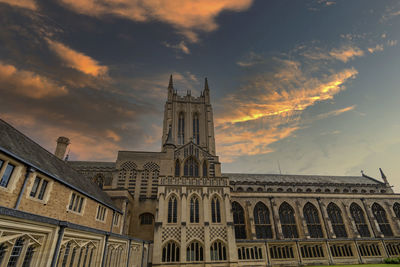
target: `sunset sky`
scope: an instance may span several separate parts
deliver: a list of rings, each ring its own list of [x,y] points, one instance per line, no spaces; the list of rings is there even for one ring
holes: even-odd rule
[[[204,87],[204,77],[208,77],[214,111],[217,150],[224,172],[345,175],[359,175],[362,169],[369,176],[380,178],[378,167],[383,169],[390,182],[400,191],[400,42],[400,1],[379,0],[108,0],[0,0],[0,117],[49,150],[54,152],[57,136],[66,136],[71,139],[70,160],[114,161],[118,150],[141,150],[160,151],[163,110],[166,98],[169,74],[173,73],[175,89],[183,95],[189,89],[196,97]]]

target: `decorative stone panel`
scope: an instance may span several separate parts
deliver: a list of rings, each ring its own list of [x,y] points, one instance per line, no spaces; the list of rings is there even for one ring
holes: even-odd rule
[[[163,227],[162,232],[162,242],[165,242],[166,240],[173,239],[179,242],[181,241],[181,228],[178,226],[174,227]]]
[[[219,239],[226,241],[227,241],[227,232],[226,227],[211,226],[210,229],[210,239],[211,241],[218,238]]]
[[[204,228],[200,226],[194,226],[190,227],[187,227],[186,234],[186,241],[188,242],[193,239],[197,239],[204,242]]]

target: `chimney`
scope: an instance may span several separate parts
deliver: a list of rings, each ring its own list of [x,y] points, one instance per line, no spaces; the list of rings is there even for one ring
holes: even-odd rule
[[[70,143],[70,140],[66,137],[62,137],[62,136],[57,139],[57,144],[56,149],[54,154],[59,158],[62,160],[64,160],[64,158],[66,151],[67,147]]]

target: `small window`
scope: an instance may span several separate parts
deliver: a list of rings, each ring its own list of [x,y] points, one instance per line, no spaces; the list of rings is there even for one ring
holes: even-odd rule
[[[119,219],[120,215],[116,213],[114,215],[113,225],[116,226],[120,225],[119,224]]]
[[[81,213],[83,205],[84,199],[83,197],[75,193],[72,193],[71,199],[70,202],[68,209],[71,211],[78,212],[76,213]]]
[[[36,177],[34,182],[30,193],[30,197],[40,199],[38,200],[43,200],[43,199],[45,195],[48,184],[48,181],[42,178],[38,177]]]
[[[153,215],[149,213],[145,213],[141,215],[140,216],[140,221],[141,225],[152,225],[153,221]]]
[[[6,165],[4,173],[0,181],[0,186],[3,187],[7,187],[10,179],[15,168],[15,166],[11,164],[7,164],[7,167]],[[4,161],[1,161],[0,164],[0,168],[3,167]]]
[[[106,208],[100,205],[99,204],[97,211],[96,219],[100,221],[104,221],[105,220]]]

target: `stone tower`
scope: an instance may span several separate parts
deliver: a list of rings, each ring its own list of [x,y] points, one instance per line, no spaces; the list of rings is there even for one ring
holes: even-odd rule
[[[189,90],[185,96],[179,96],[173,86],[173,79],[171,74],[168,87],[168,96],[164,111],[164,116],[162,142],[163,145],[167,139],[169,128],[171,125],[172,141],[178,148],[190,141],[204,149],[212,155],[216,155],[215,146],[213,115],[210,99],[210,91],[206,77],[204,88],[199,97],[193,97]]]

